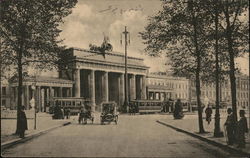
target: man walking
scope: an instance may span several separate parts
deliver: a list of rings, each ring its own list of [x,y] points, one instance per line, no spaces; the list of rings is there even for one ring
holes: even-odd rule
[[[209,125],[211,121],[212,111],[212,107],[211,109],[210,105],[208,105],[205,111],[206,116],[206,120],[208,123]]]
[[[237,138],[238,138],[237,140],[238,146],[236,147],[241,148],[245,148],[245,143],[246,145],[245,138],[245,133],[249,133],[248,132],[247,120],[245,116],[245,112],[244,110],[240,110],[239,115],[240,113],[240,119],[237,123]]]
[[[18,125],[17,129],[18,127],[18,133],[20,137],[20,138],[24,138],[24,136],[25,130],[29,129],[27,127],[27,120],[26,115],[24,111],[25,107],[23,106],[22,105],[21,110],[19,116],[19,120],[17,121],[19,121]]]
[[[226,125],[226,129],[228,140],[228,145],[233,145],[234,143],[234,133],[235,135],[234,128],[234,122],[233,118],[232,109],[230,108],[229,107],[227,111],[228,115],[226,121],[224,125],[225,127]]]

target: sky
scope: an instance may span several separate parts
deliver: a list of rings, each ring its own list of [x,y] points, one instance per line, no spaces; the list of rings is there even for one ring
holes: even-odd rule
[[[104,35],[109,36],[110,42],[113,46],[113,50],[119,52],[124,53],[124,35],[123,38],[123,45],[120,44],[121,35],[124,30],[124,27],[127,26],[127,29],[130,33],[130,44],[128,47],[128,55],[138,57],[144,58],[144,62],[147,66],[151,67],[149,71],[164,71],[169,68],[164,64],[166,59],[162,58],[155,58],[146,56],[143,50],[146,46],[141,42],[143,42],[138,33],[144,31],[144,27],[147,25],[149,16],[152,16],[162,9],[161,2],[158,0],[79,0],[76,6],[73,10],[72,14],[65,18],[65,23],[61,27],[62,31],[61,38],[64,39],[64,44],[70,47],[75,47],[87,49],[89,48],[89,44],[101,45]],[[247,57],[238,59],[236,61],[243,71],[243,73],[248,74],[249,70],[248,62],[249,62]]]

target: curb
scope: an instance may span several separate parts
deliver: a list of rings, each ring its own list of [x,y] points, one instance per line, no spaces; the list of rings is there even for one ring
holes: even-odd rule
[[[171,128],[179,132],[181,132],[191,136],[199,139],[203,141],[218,147],[231,153],[235,153],[240,154],[245,156],[250,157],[250,153],[240,150],[234,148],[230,146],[217,142],[213,140],[208,139],[197,134],[190,132],[184,130],[173,126],[165,123],[166,122],[162,122],[158,120],[156,122],[163,125]]]
[[[62,125],[57,126],[41,131],[31,134],[27,135],[26,137],[22,139],[23,138],[18,138],[13,140],[2,143],[1,144],[1,153],[4,150],[9,148],[20,143],[23,143],[27,141],[42,135],[47,133],[58,128],[69,125],[70,124],[72,123],[70,122],[65,122],[67,123],[63,123]]]

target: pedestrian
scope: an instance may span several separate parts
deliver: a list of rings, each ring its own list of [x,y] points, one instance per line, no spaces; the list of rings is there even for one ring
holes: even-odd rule
[[[170,103],[170,108],[169,112],[172,113],[174,110],[174,101],[171,99],[168,100],[172,103]]]
[[[205,110],[206,117],[206,121],[207,121],[209,125],[211,121],[212,112],[212,108],[210,106],[209,104]]]
[[[18,133],[20,137],[20,138],[24,138],[25,130],[26,130],[28,129],[27,124],[27,120],[25,112],[24,113],[25,107],[23,106],[21,106],[21,110],[19,114],[18,124],[16,125],[18,125],[17,130],[18,128]]]
[[[234,127],[234,120],[232,112],[232,110],[233,109],[229,108],[227,110],[228,115],[226,121],[224,125],[226,127],[226,131],[228,140],[227,144],[228,142],[228,145],[233,145],[234,143],[235,138],[234,137],[235,132]]]
[[[175,103],[174,112],[174,118],[177,119],[181,119],[183,116],[182,111],[183,109],[182,104],[180,99],[177,99],[177,102]]]
[[[61,107],[60,110],[60,119],[64,119],[64,108],[66,107]]]
[[[61,114],[60,110],[61,112],[60,108],[59,103],[57,100],[55,104],[54,111],[53,109],[54,115],[51,117],[54,119],[60,119],[60,112]]]
[[[170,100],[167,100],[165,109],[166,111],[164,112],[170,112],[169,108],[170,106]]]
[[[246,145],[245,138],[245,133],[249,133],[248,132],[247,120],[245,116],[245,112],[244,110],[240,110],[239,115],[240,115],[240,119],[237,123],[237,142],[238,146],[236,147],[241,148],[245,148],[245,143]]]
[[[132,103],[129,103],[128,105],[129,109],[128,107],[129,111],[128,109],[129,115],[132,115],[133,111]]]
[[[67,111],[67,119],[71,118],[70,117],[70,111],[71,113],[70,108],[68,108]]]
[[[84,107],[82,107],[79,112],[79,116],[78,120],[79,124],[83,122],[84,113],[85,111],[84,112]]]
[[[132,114],[135,115],[136,111],[136,107],[134,103],[131,103],[132,109]]]

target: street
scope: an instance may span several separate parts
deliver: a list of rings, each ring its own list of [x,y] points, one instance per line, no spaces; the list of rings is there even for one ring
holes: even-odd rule
[[[94,123],[95,124],[79,125],[76,120],[72,121],[72,124],[52,131],[46,134],[22,144],[17,145],[7,150],[2,153],[4,157],[28,156],[32,157],[43,156],[70,157],[200,157],[212,157],[217,158],[233,156],[238,156],[236,155],[232,155],[216,147],[184,134],[157,123],[156,120],[166,117],[166,115],[136,115],[134,116],[122,115],[119,116],[118,126],[113,123],[106,125],[100,125],[98,118],[97,117]]]

